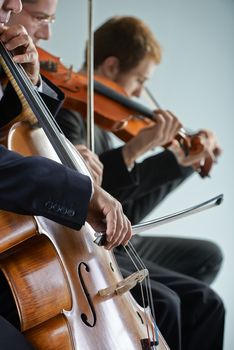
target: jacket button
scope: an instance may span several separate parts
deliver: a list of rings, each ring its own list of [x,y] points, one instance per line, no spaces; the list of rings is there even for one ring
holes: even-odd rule
[[[64,215],[68,214],[67,213],[67,209],[64,207],[59,207],[59,212]]]
[[[75,211],[71,209],[67,210],[67,215],[71,217],[73,217],[75,215]]]
[[[56,212],[59,212],[60,210],[60,208],[58,204],[56,202],[55,204],[54,202],[53,207],[52,209]]]
[[[53,208],[53,202],[49,201],[48,200],[45,204],[45,207],[50,210]]]

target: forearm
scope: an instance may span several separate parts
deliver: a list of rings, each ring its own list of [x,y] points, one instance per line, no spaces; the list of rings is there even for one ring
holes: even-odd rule
[[[138,182],[138,177],[137,173],[134,168],[130,173],[128,170],[124,161],[122,153],[122,147],[115,149],[102,153],[99,157],[100,161],[104,164],[102,187],[109,192],[113,194],[113,190],[118,189],[135,186]]]
[[[20,214],[37,215],[44,216],[59,223],[78,229],[84,224],[87,214],[88,206],[91,195],[92,188],[90,179],[87,177],[58,163],[42,157],[23,157],[0,146],[0,205],[1,209],[15,212]]]

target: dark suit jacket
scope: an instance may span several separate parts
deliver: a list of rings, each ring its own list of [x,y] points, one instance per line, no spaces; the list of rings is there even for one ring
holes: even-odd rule
[[[87,213],[87,209],[91,194],[91,183],[90,179],[74,170],[42,157],[23,157],[0,146],[0,209],[11,211],[22,214],[39,215],[44,216],[59,223],[78,229],[84,224]],[[0,102],[0,125],[2,126],[20,113],[21,106],[13,89],[10,84],[6,90],[4,95]],[[43,93],[42,97],[53,114],[55,114],[63,98],[63,94],[52,85],[50,85],[43,89],[47,94]]]
[[[116,148],[115,149],[109,134],[105,131],[95,127],[95,150],[104,166],[102,187],[121,202],[125,213],[133,224],[137,224],[147,215],[170,193],[194,172],[192,168],[180,166],[177,161],[172,152],[166,150],[160,153],[147,158],[142,162],[136,164],[131,172],[128,171],[122,156],[122,147]],[[84,120],[77,112],[64,109],[60,109],[56,117],[58,123],[68,139],[75,144],[82,143],[86,144],[86,126]]]

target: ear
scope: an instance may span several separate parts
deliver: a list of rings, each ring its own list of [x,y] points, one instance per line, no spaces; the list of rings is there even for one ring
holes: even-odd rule
[[[117,57],[113,56],[110,56],[106,58],[101,65],[98,70],[108,79],[114,81],[119,73],[119,61]]]

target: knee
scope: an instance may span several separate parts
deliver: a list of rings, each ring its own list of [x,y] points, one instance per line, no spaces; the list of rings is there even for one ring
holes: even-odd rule
[[[200,276],[198,276],[199,279],[209,284],[213,282],[217,275],[221,267],[223,260],[223,254],[221,249],[216,243],[209,241],[204,241],[203,244],[203,252],[205,259],[204,264],[202,268],[202,273],[200,270]]]
[[[214,309],[216,310],[217,314],[221,315],[219,316],[224,316],[225,314],[225,307],[223,301],[219,295],[215,292],[212,290],[210,290],[212,295],[211,298],[212,302],[214,305]]]
[[[220,268],[221,265],[223,260],[223,254],[221,249],[217,244],[213,242],[209,242],[209,248],[211,257],[213,258],[214,264]]]
[[[204,286],[201,301],[203,308],[207,310],[208,313],[208,310],[211,316],[211,314],[215,315],[215,318],[218,319],[224,319],[225,311],[225,307],[223,302],[220,296],[213,290],[209,287],[208,286]]]
[[[222,263],[223,259],[223,254],[221,249],[216,243],[206,240],[204,240],[202,245],[203,245],[204,254],[206,254],[206,255],[212,263],[212,264],[217,266],[220,267]]]

